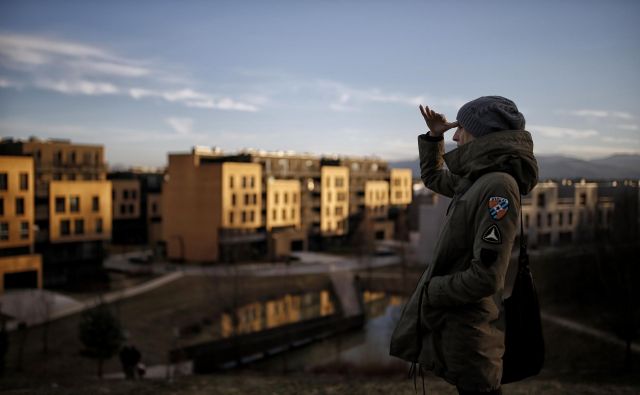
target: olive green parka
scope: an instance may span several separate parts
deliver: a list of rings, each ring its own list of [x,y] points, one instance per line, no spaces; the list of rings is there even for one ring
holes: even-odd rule
[[[491,391],[500,386],[504,348],[503,294],[506,274],[518,229],[520,210],[520,194],[528,194],[537,183],[538,169],[529,132],[521,130],[495,132],[469,142],[445,154],[443,138],[420,135],[418,139],[422,180],[427,187],[435,192],[453,198],[434,250],[434,258],[422,275],[415,290],[405,305],[391,339],[390,354],[421,365],[452,384],[469,391]],[[443,159],[449,169],[443,169]]]

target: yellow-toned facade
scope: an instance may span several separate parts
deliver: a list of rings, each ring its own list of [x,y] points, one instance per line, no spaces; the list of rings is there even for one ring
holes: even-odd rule
[[[349,199],[349,168],[345,166],[323,166],[321,169],[321,202],[320,229],[323,234],[340,235],[345,235],[348,231]]]
[[[35,211],[34,206],[34,175],[33,158],[21,156],[0,156],[0,248],[8,248],[30,246],[34,241],[34,232],[33,227]]]
[[[52,181],[49,186],[49,215],[50,221],[49,238],[52,243],[59,243],[85,241],[107,240],[111,238],[112,211],[111,200],[111,181]]]
[[[284,227],[291,226],[299,229],[301,222],[301,192],[300,181],[296,180],[281,180],[270,178],[267,181],[266,221],[266,226],[267,230],[277,227]]]
[[[412,199],[412,169],[403,169],[397,168],[390,170],[390,205],[407,205],[411,203]]]
[[[0,257],[0,295],[5,291],[5,276],[18,273],[35,272],[36,278],[36,284],[33,284],[38,288],[42,288],[43,281],[42,276],[42,259],[40,254],[27,254],[25,255],[21,255]]]
[[[369,214],[375,217],[386,217],[388,212],[389,202],[389,183],[386,181],[367,181],[365,184],[365,208]]]
[[[104,162],[104,147],[97,145],[73,144],[63,140],[45,140],[32,139],[22,142],[22,153],[30,155],[34,158],[35,165],[38,169],[38,176],[36,180],[36,195],[45,197],[48,190],[48,183],[52,181],[63,180],[106,180],[106,166]]]
[[[141,200],[140,181],[136,179],[111,179],[112,187],[112,198],[113,220],[130,219],[135,219],[140,217],[141,213]]]
[[[222,227],[229,229],[254,229],[262,226],[261,208],[262,206],[262,169],[260,165],[256,163],[247,163],[225,162],[221,164],[222,168]]]

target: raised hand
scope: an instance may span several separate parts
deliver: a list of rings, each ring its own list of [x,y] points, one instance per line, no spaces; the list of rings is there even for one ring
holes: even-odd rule
[[[431,109],[427,106],[424,107],[420,104],[419,108],[422,115],[432,136],[441,136],[448,130],[453,128],[458,127],[458,122],[447,122],[446,117],[442,114],[436,112]]]

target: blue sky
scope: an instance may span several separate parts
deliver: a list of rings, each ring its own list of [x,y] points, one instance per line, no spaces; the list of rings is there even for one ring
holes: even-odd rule
[[[481,95],[498,94],[514,99],[524,114],[538,154],[559,154],[583,158],[601,157],[616,153],[640,153],[640,2],[630,1],[249,1],[4,1],[0,2],[0,132],[3,136],[68,138],[75,142],[104,144],[110,165],[164,166],[167,152],[186,151],[195,145],[217,146],[226,151],[249,148],[332,154],[374,155],[391,160],[416,158],[416,136],[426,130],[416,105],[424,102],[453,119],[460,105]]]

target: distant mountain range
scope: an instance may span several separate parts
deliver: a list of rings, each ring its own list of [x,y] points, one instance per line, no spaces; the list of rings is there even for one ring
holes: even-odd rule
[[[621,154],[599,159],[585,160],[563,156],[551,155],[538,155],[537,157],[539,168],[539,177],[541,180],[548,179],[556,179],[569,178],[573,179],[584,178],[588,180],[615,179],[640,179],[640,155]],[[392,168],[412,168],[414,178],[420,178],[419,165],[419,159],[390,162],[389,163]]]

